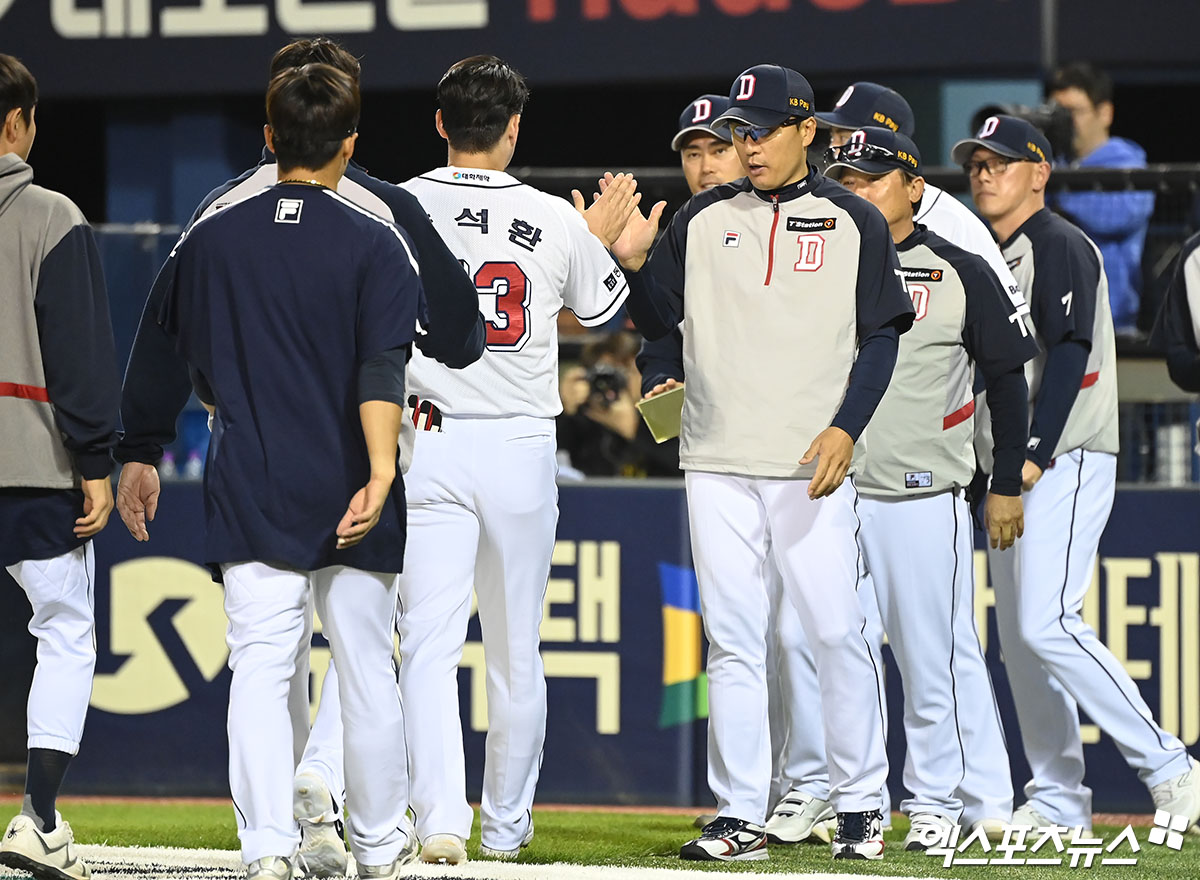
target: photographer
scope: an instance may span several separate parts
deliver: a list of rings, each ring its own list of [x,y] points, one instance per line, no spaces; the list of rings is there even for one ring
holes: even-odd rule
[[[580,366],[567,370],[560,387],[565,412],[558,419],[557,429],[559,453],[566,453],[572,468],[587,476],[678,476],[678,440],[656,445],[634,404],[640,396],[641,377],[634,363],[638,342],[632,334],[621,332],[584,347]]]

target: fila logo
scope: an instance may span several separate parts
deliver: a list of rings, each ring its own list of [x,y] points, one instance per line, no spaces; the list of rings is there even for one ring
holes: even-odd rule
[[[844,91],[836,103],[835,109],[841,108],[850,98],[854,91],[854,87],[852,84]]]
[[[756,85],[756,76],[752,74],[743,74],[738,81],[738,92],[735,100],[743,101],[750,99],[754,93]]]
[[[712,102],[704,97],[695,101],[693,105],[694,109],[694,113],[692,121],[693,124],[700,123],[710,118],[712,114]]]
[[[992,116],[986,119],[977,136],[979,138],[987,138],[993,135],[996,131],[1000,120],[996,116]]]
[[[298,199],[280,199],[277,204],[275,219],[275,223],[299,224],[303,206],[303,201]]]
[[[739,246],[740,242],[740,232],[727,230],[724,234],[723,242],[723,246],[729,248],[735,248]]]

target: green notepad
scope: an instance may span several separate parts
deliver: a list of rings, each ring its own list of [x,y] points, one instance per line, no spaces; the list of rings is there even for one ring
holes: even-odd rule
[[[648,399],[640,400],[636,405],[657,443],[662,443],[679,435],[681,430],[681,417],[684,398],[684,387],[682,385]]]

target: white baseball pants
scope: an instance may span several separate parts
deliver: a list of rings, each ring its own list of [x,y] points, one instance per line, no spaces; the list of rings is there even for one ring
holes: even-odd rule
[[[470,612],[472,585],[476,593],[485,655],[488,726],[481,811],[481,843],[497,850],[517,849],[528,829],[545,736],[547,705],[539,632],[557,525],[556,449],[554,420],[529,417],[478,419],[444,417],[442,432],[418,432],[413,466],[406,479],[409,516],[405,570],[400,579],[400,684],[409,713],[406,719],[412,769],[411,796],[419,836],[446,832],[469,838],[474,814],[467,802],[457,678]]]
[[[407,842],[404,793],[406,786],[404,723],[392,660],[392,626],[396,605],[395,576],[338,566],[299,572],[258,561],[224,565],[225,597],[232,676],[229,708],[230,782],[244,860],[247,864],[265,856],[293,856],[301,840],[293,814],[294,732],[289,703],[302,642],[311,625],[310,593],[339,664],[345,772],[350,792],[348,827],[351,848],[359,864],[378,865],[391,863]]]
[[[987,816],[1008,820],[1012,811],[1012,790],[1006,746],[986,663],[973,622],[974,608],[972,528],[968,504],[958,492],[913,498],[862,497],[858,509],[862,525],[860,540],[890,644],[903,680],[907,749],[903,783],[913,795],[899,805],[906,814],[933,813],[958,823],[965,807],[958,791],[971,769],[994,777],[988,785],[998,800]],[[969,741],[964,731],[969,721],[975,740]]]
[[[1034,777],[1024,788],[1029,801],[1042,814],[1064,826],[1091,825],[1091,791],[1083,785],[1084,765],[1078,713],[1080,707],[1109,736],[1148,787],[1186,772],[1190,765],[1185,745],[1157,725],[1133,680],[1081,618],[1082,603],[1092,580],[1100,537],[1111,511],[1115,490],[1116,456],[1106,453],[1076,450],[1058,457],[1025,498],[1025,535],[1011,552],[989,551],[1000,637],[1026,754]]]
[[[94,624],[94,550],[90,541],[70,552],[49,559],[23,560],[5,568],[26,594],[33,612],[28,629],[37,640],[37,661],[27,704],[28,747],[54,750],[77,755],[91,693],[96,656]]]
[[[855,512],[856,491],[849,480],[830,497],[816,501],[807,498],[808,481],[759,478],[691,471],[686,474],[691,539],[705,629],[710,645],[707,668],[709,691],[709,782],[721,814],[759,823],[765,822],[772,778],[766,679],[770,587],[766,572],[766,555],[771,554],[813,650],[822,697],[822,710],[832,799],[840,812],[881,809],[880,792],[887,775],[880,678],[863,633],[866,623],[856,593],[860,560],[854,537],[858,522]]]

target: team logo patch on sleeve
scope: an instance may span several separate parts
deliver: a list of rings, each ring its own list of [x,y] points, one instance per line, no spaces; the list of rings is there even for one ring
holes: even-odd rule
[[[603,284],[608,291],[613,291],[617,286],[622,273],[619,267],[614,267],[613,271],[603,279]]]
[[[275,218],[275,223],[299,224],[301,221],[301,215],[304,202],[298,199],[287,199],[286,198],[278,200]]]
[[[928,269],[901,267],[906,281],[915,281],[940,282],[943,278],[943,270],[939,269]]]
[[[727,230],[724,234],[723,241],[723,246],[729,248],[735,248],[739,246],[740,242],[740,232]]]
[[[832,230],[836,228],[836,218],[820,218],[788,217],[786,229],[790,232],[810,232]]]
[[[906,489],[910,489],[931,488],[933,484],[932,472],[907,472],[904,476]]]

